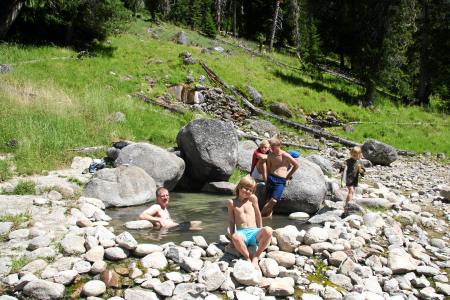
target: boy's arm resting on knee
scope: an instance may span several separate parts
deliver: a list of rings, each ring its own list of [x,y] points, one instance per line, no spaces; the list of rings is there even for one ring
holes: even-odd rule
[[[259,208],[258,201],[257,197],[254,195],[252,195],[251,198],[250,197],[254,209],[256,222],[258,228],[263,228],[262,216],[261,215]]]
[[[228,213],[229,221],[230,237],[232,240],[232,237],[235,231],[235,222],[234,213],[233,200],[229,200],[228,203]],[[233,248],[234,246],[232,242],[231,240],[229,246]]]

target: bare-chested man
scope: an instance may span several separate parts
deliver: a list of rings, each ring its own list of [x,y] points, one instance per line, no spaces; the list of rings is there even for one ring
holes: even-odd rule
[[[167,189],[161,187],[156,190],[157,204],[153,205],[139,215],[139,220],[147,220],[153,223],[157,227],[173,227],[179,225],[179,224],[175,222],[171,219],[170,214],[167,208],[169,201],[169,193]],[[201,224],[201,221],[191,221],[188,225],[192,226],[191,229],[193,229]],[[197,231],[201,228],[196,228]]]
[[[273,208],[282,195],[285,186],[290,185],[290,179],[299,166],[298,162],[288,153],[282,150],[281,149],[281,140],[278,136],[274,136],[269,140],[272,152],[267,157],[267,173],[266,192],[270,195],[271,199],[266,204],[261,212],[262,217],[272,217]],[[288,171],[290,164],[293,166],[288,175]]]
[[[262,220],[258,205],[257,197],[253,194],[256,189],[256,184],[254,178],[247,176],[240,180],[234,191],[236,198],[229,200],[228,203],[229,227],[232,240],[229,245],[231,248],[235,247],[244,257],[247,261],[252,262],[256,269],[259,268],[258,263],[259,257],[269,244],[273,230],[269,227],[262,227]],[[253,257],[251,257],[247,249],[247,244],[254,245],[258,245],[257,251]]]

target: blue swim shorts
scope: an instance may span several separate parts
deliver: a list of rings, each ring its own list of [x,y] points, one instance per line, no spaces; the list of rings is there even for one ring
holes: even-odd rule
[[[251,227],[253,228],[240,229],[235,232],[242,234],[244,238],[244,242],[246,246],[249,245],[259,245],[259,244],[256,239],[256,236],[260,228],[256,227]]]
[[[274,199],[278,201],[281,197],[287,180],[285,177],[280,177],[276,175],[270,174],[268,177],[266,186],[268,195],[269,195]]]

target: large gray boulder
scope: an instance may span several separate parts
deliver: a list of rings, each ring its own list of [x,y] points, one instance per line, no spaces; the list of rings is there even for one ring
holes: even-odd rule
[[[278,128],[274,126],[271,122],[263,120],[257,120],[255,121],[250,123],[247,127],[247,128],[252,130],[259,134],[259,135],[264,136],[265,133],[269,133],[267,134],[271,137],[281,134]]]
[[[177,44],[180,44],[185,45],[189,44],[189,39],[187,33],[186,33],[183,31],[181,31],[174,36],[174,40],[176,40]]]
[[[190,122],[180,130],[176,139],[178,145],[182,150],[185,156],[186,168],[186,173],[190,178],[203,183],[210,181],[227,181],[233,173],[237,163],[238,143],[238,136],[236,132],[230,124],[217,120],[206,118],[202,118]]]
[[[309,155],[306,159],[311,162],[314,163],[319,166],[323,173],[324,174],[328,173],[332,175],[333,169],[331,162],[331,161],[326,158],[319,155]]]
[[[262,97],[261,95],[257,90],[250,86],[247,86],[247,87],[249,94],[250,97],[253,101],[256,106],[261,106],[262,104]]]
[[[303,212],[310,214],[316,213],[319,209],[326,195],[327,190],[325,180],[321,170],[317,165],[303,158],[300,157],[296,159],[300,166],[294,174],[289,186],[285,187],[281,198],[274,207],[274,212],[282,213]],[[257,188],[256,194],[259,200],[260,209],[264,206],[267,198],[262,193],[262,189]]]
[[[249,140],[244,140],[246,141],[241,141],[239,142],[238,151],[238,159],[237,164],[240,169],[246,172],[250,172],[251,168],[252,159],[254,151],[258,148],[257,144],[253,141]]]
[[[156,200],[156,186],[155,182],[145,171],[138,167],[134,166],[128,167],[123,166],[113,169],[104,169],[97,171],[89,182],[85,186],[85,190],[83,196],[87,198],[94,198],[102,200],[106,207],[119,207],[137,205]]]
[[[185,169],[185,165],[184,160],[174,154],[154,145],[146,143],[134,143],[136,144],[129,145],[121,150],[114,164],[116,167],[129,163],[130,156],[133,160],[131,165],[139,167],[145,171],[149,176],[153,178],[157,187],[164,187],[170,191],[175,187],[183,174]]]
[[[364,143],[362,149],[362,153],[364,156],[364,158],[368,160],[374,164],[385,165],[389,165],[396,160],[397,160],[398,156],[396,149],[393,147],[376,140],[369,140]]]

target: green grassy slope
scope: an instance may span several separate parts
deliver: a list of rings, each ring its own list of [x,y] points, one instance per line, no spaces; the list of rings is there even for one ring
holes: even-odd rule
[[[190,51],[194,57],[201,59],[225,82],[241,90],[248,84],[262,93],[266,110],[271,102],[282,102],[297,112],[309,113],[315,111],[321,115],[332,110],[341,120],[388,123],[355,125],[355,133],[345,133],[339,128],[328,129],[333,133],[360,142],[367,138],[377,139],[404,150],[442,152],[449,154],[449,126],[411,125],[394,125],[395,122],[426,122],[440,124],[448,122],[447,115],[427,112],[420,108],[399,106],[385,98],[376,96],[374,103],[378,112],[356,106],[365,90],[328,74],[315,79],[277,64],[266,57],[253,56],[231,45],[221,44],[222,48],[235,50],[236,55],[229,61],[220,54],[209,55],[201,53],[202,47],[176,45],[172,40],[173,34],[183,30],[189,33],[190,40],[209,48],[209,40],[193,32],[168,25],[158,31],[161,37],[158,41],[151,38],[146,28],[156,26],[139,19],[130,25],[128,30],[111,37],[112,44],[99,43],[91,53],[97,56],[93,58],[85,57],[81,60],[69,59],[51,59],[78,54],[69,49],[52,46],[42,47],[0,46],[1,61],[12,66],[13,72],[0,75],[0,155],[11,154],[15,157],[0,163],[0,181],[11,176],[10,166],[14,165],[18,174],[39,173],[43,170],[67,167],[76,153],[64,150],[76,148],[102,145],[109,146],[112,142],[124,139],[150,142],[163,147],[174,146],[177,132],[193,118],[192,114],[180,115],[173,114],[173,118],[154,112],[162,109],[140,101],[134,94],[141,91],[150,97],[155,98],[167,92],[167,86],[184,82],[189,70],[193,70],[195,78],[205,74],[200,64],[185,66],[179,56],[182,51]],[[301,67],[296,57],[275,53],[271,57],[295,67]],[[125,113],[128,120],[124,123],[109,123],[108,117],[118,111]],[[6,148],[5,143],[13,139],[21,140],[22,144],[17,148]],[[42,58],[41,62],[22,64],[13,64]],[[302,117],[293,117],[296,121],[304,123]],[[148,79],[157,81],[156,85],[151,86]],[[164,64],[155,64],[154,60],[162,60]],[[92,156],[101,157],[105,153],[97,153]],[[256,45],[249,45],[256,50]]]

